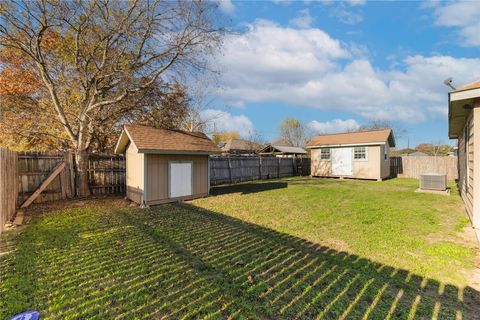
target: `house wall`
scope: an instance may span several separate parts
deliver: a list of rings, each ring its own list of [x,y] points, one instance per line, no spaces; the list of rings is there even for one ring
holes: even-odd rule
[[[209,182],[208,163],[209,159],[208,155],[174,155],[146,154],[146,165],[147,170],[146,179],[146,204],[151,205],[173,201],[187,199],[191,199],[208,195]],[[193,195],[188,197],[178,198],[168,198],[168,161],[193,161]]]
[[[127,191],[126,189],[127,198],[139,204],[143,203],[144,181],[144,154],[138,153],[136,147],[130,143],[126,151],[126,183]]]
[[[352,169],[353,173],[352,176],[347,176],[352,178],[369,179],[375,179],[375,180],[387,178],[390,170],[389,157],[387,157],[388,163],[383,159],[383,145],[376,145],[374,146],[365,146],[367,150],[367,159],[363,160],[358,160],[352,159]],[[311,149],[311,176],[330,177],[332,176],[331,165],[331,160],[320,160],[320,149]],[[353,151],[352,156],[353,158]]]
[[[461,134],[458,139],[458,166],[459,174],[458,185],[459,191],[465,204],[466,210],[470,217],[472,219],[473,209],[473,192],[474,188],[473,181],[474,178],[473,173],[473,166],[474,126],[473,119],[474,115],[472,111],[468,116],[464,127]]]
[[[473,145],[470,147],[468,149],[467,161],[469,165],[468,169],[469,171],[469,175],[473,176],[473,211],[471,215],[472,225],[476,229],[480,229],[480,168],[479,170],[480,162],[480,99],[476,99],[474,106],[472,124],[473,128],[469,131],[474,133],[470,140],[473,140]],[[480,240],[480,234],[477,230],[477,236]],[[469,151],[473,149],[473,154]]]

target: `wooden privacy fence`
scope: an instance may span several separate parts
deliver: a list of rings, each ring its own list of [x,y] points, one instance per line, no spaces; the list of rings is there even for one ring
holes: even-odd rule
[[[279,157],[212,157],[210,160],[210,181],[211,185],[215,185],[247,181],[269,179],[287,177],[298,175],[308,175],[310,171],[310,159],[281,158]]]
[[[17,204],[18,182],[18,166],[17,153],[8,149],[0,147],[0,235],[6,222],[12,219],[15,213]]]
[[[56,200],[70,198],[75,195],[75,169],[74,158],[71,152],[61,153],[49,153],[23,152],[18,154],[19,168],[18,174],[20,181],[18,200],[20,205],[29,198],[61,162],[65,162],[65,167],[48,185],[39,195],[35,200],[36,203]],[[88,170],[88,174],[90,191],[93,195],[104,194],[123,194],[125,191],[125,161],[123,156],[113,155],[98,155],[94,154],[89,157]]]
[[[390,177],[396,177],[403,172],[402,161],[402,157],[390,157]]]
[[[391,177],[419,178],[422,173],[439,173],[446,174],[448,180],[455,180],[458,178],[457,157],[444,157],[425,156],[421,157],[391,157]]]
[[[126,170],[125,159],[123,156],[115,155],[101,155],[93,154],[95,155],[90,155],[88,168],[90,192],[94,195],[101,194],[124,194],[126,189]]]
[[[69,152],[64,153],[24,152],[17,153],[2,148],[0,168],[1,176],[1,183],[0,194],[2,202],[0,224],[13,217],[16,205],[44,202],[70,198],[75,196],[75,163],[73,154]],[[210,165],[210,180],[212,185],[264,179],[269,179],[310,174],[310,159],[283,158],[269,157],[212,157]],[[124,155],[103,155],[93,154],[89,156],[88,171],[88,178],[91,195],[105,194],[124,194],[126,189],[126,167]]]

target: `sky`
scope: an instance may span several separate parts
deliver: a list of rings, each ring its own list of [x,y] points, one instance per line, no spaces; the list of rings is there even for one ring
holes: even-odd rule
[[[407,131],[396,141],[399,148],[425,143],[456,143],[448,138],[448,112],[447,95],[450,90],[442,81],[453,76],[453,85],[458,87],[480,79],[480,2],[419,2],[315,1],[278,1],[220,1],[219,6],[227,18],[231,31],[224,40],[222,51],[215,61],[220,72],[218,89],[213,92],[213,98],[207,109],[202,111],[203,116],[212,118],[217,131],[238,131],[245,139],[255,134],[270,142],[279,137],[277,127],[286,116],[298,118],[315,134],[331,133],[357,129],[361,125],[374,120],[388,121],[393,127]]]

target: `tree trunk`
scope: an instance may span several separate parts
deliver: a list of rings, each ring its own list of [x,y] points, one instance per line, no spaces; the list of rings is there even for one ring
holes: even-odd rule
[[[89,196],[90,192],[88,184],[88,154],[87,150],[83,149],[81,150],[75,150],[76,174],[76,188],[77,196],[82,197]]]

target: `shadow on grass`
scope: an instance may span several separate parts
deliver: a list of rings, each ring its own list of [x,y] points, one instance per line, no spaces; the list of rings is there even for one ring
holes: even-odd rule
[[[283,182],[256,182],[254,183],[243,183],[232,185],[218,186],[211,188],[211,195],[220,195],[234,193],[248,194],[261,192],[278,189],[287,188],[289,183]]]
[[[31,308],[40,309],[45,318],[118,319],[130,318],[159,319],[195,318],[310,319],[405,319],[409,318],[468,319],[478,318],[479,293],[471,288],[462,289],[356,256],[330,249],[308,241],[187,204],[162,205],[151,209],[97,208],[91,213],[69,212],[69,223],[76,223],[78,242],[72,244],[70,236],[63,245],[61,239],[49,240],[57,237],[59,223],[54,215],[47,221],[38,220],[18,238],[17,252],[0,261],[0,289],[3,293],[0,303],[0,318],[6,318],[15,312]]]

